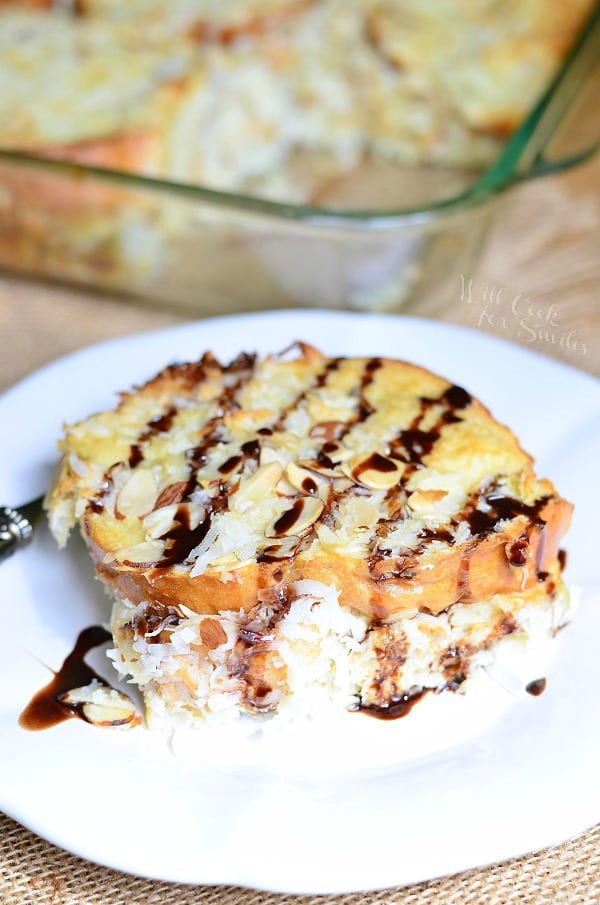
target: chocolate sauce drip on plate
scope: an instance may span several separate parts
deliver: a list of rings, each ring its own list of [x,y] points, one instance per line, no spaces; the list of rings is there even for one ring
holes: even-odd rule
[[[112,635],[101,626],[93,626],[83,630],[79,635],[74,647],[52,679],[46,686],[36,693],[19,717],[19,725],[24,729],[34,731],[46,729],[75,717],[85,719],[80,705],[68,706],[58,700],[60,696],[73,689],[88,685],[95,679],[106,687],[110,687],[107,682],[95,673],[85,662],[84,658],[92,649],[112,640]]]
[[[540,678],[529,682],[526,686],[526,691],[530,694],[537,697],[541,695],[544,691],[547,683],[545,678]]]
[[[561,572],[566,568],[567,562],[567,551],[561,548],[558,552],[557,556]]]
[[[430,689],[421,689],[420,691],[404,694],[398,700],[394,700],[387,706],[369,705],[361,704],[355,709],[369,716],[384,720],[395,720],[407,716],[415,705],[427,694]]]

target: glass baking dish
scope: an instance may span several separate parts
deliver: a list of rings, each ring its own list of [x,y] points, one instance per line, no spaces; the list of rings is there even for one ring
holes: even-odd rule
[[[324,207],[289,204],[12,152],[0,151],[0,266],[25,275],[82,285],[186,309],[198,316],[269,308],[307,306],[377,311],[405,311],[428,315],[440,313],[455,296],[461,279],[471,275],[499,200],[522,181],[570,168],[593,154],[599,145],[600,45],[600,10],[595,11],[550,87],[492,165],[483,172],[371,162],[337,181],[325,195]]]

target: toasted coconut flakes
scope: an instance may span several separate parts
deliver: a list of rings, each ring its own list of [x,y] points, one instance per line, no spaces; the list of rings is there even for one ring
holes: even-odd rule
[[[89,471],[89,466],[74,454],[72,452],[68,457],[69,466],[72,471],[80,477],[86,477]]]

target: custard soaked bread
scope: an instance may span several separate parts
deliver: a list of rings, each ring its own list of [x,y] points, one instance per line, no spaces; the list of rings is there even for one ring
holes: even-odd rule
[[[327,358],[310,346],[299,344],[284,353],[261,360],[245,353],[223,366],[209,352],[196,362],[168,367],[142,387],[122,395],[118,407],[66,428],[61,466],[47,500],[51,526],[61,545],[78,521],[100,577],[113,596],[114,664],[143,688],[151,721],[227,714],[312,710],[320,700],[388,715],[424,688],[459,688],[476,666],[486,662],[504,635],[524,644],[529,635],[555,631],[567,619],[569,604],[556,554],[573,509],[546,480],[538,480],[514,436],[465,390],[411,364],[380,358]]]

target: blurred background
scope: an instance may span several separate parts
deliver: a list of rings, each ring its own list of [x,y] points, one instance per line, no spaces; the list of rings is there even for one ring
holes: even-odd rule
[[[0,385],[5,387],[49,358],[99,339],[197,317],[269,308],[318,307],[434,316],[486,330],[588,370],[599,372],[600,316],[594,295],[600,270],[600,168],[594,154],[600,135],[600,20],[593,0],[427,0],[132,0],[124,5],[113,0],[0,2]]]

